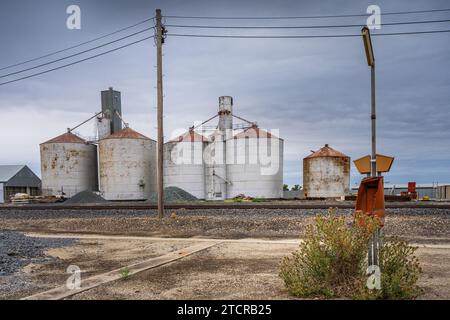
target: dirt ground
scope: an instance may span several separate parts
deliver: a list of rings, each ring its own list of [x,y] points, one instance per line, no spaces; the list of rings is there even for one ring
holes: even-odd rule
[[[78,265],[82,271],[82,279],[101,274],[187,247],[203,241],[220,241],[217,245],[170,263],[140,272],[125,279],[120,279],[72,296],[67,299],[292,299],[285,290],[278,274],[281,259],[295,250],[306,226],[314,220],[314,211],[282,211],[272,212],[268,215],[250,211],[245,215],[239,212],[228,214],[220,212],[208,214],[178,211],[173,218],[168,217],[161,221],[155,217],[140,213],[125,214],[121,212],[84,214],[68,212],[63,215],[34,213],[4,214],[0,220],[0,229],[40,234],[59,238],[66,237],[78,239],[75,245],[48,250],[47,254],[56,259],[46,264],[31,264],[24,267],[19,274],[21,281],[27,284],[10,290],[0,290],[0,299],[18,299],[64,285],[70,275],[65,272],[69,265]],[[421,246],[417,252],[423,271],[419,284],[425,290],[422,299],[450,299],[450,215],[448,210],[431,211],[427,210],[417,210],[414,214],[393,211],[386,219],[385,231],[386,235],[398,235]],[[7,283],[11,276],[0,276],[0,285]]]
[[[278,274],[280,260],[297,248],[298,243],[296,239],[276,240],[243,239],[239,240],[225,240],[210,248],[165,265],[144,271],[128,278],[110,282],[67,298],[88,300],[97,299],[293,299],[286,291]],[[15,299],[45,291],[64,284],[69,275],[65,273],[67,266],[74,264],[82,268],[82,279],[119,268],[176,250],[187,247],[200,241],[210,241],[206,239],[141,239],[137,237],[127,241],[125,237],[120,238],[101,236],[97,239],[93,236],[79,235],[80,239],[77,245],[68,247],[48,250],[48,254],[59,258],[57,262],[44,265],[29,265],[22,269],[26,279],[34,284],[32,289],[3,295],[1,299]],[[417,253],[424,271],[419,284],[425,290],[421,299],[450,299],[450,243],[434,245],[421,245]],[[69,237],[78,237],[73,234]]]
[[[71,265],[76,265],[82,270],[82,279],[132,264],[152,257],[156,257],[171,251],[177,250],[191,244],[189,240],[182,243],[178,241],[152,242],[147,241],[127,240],[128,241],[110,239],[106,240],[98,239],[80,239],[77,244],[73,246],[51,249],[47,250],[47,255],[56,258],[52,261],[44,264],[37,264],[31,263],[22,268],[20,275],[21,280],[28,285],[24,288],[20,287],[14,288],[8,292],[0,291],[0,299],[17,299],[54,288],[65,283],[70,274],[66,273],[67,268]],[[0,287],[3,283],[7,283],[13,276],[0,277]]]

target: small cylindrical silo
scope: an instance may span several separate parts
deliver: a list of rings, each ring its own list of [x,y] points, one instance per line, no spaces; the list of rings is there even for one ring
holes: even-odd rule
[[[70,132],[68,132],[41,144],[40,145],[41,168],[42,182],[42,190],[44,195],[58,195],[63,193],[66,197],[70,197],[81,191],[96,191],[98,186],[97,173],[97,148],[95,145],[88,143],[83,139]]]
[[[208,142],[207,138],[199,134],[192,130],[164,144],[164,186],[167,187],[173,186],[178,187],[190,193],[199,199],[205,199],[205,168],[203,160],[203,152]]]
[[[99,141],[100,190],[104,198],[108,200],[145,200],[149,198],[152,192],[156,192],[156,142],[153,140],[129,128],[118,131]]]
[[[350,158],[344,154],[331,148],[327,143],[324,147],[303,159],[303,188],[305,197],[310,198],[339,198],[348,194],[350,185]]]
[[[242,194],[253,197],[278,198],[282,198],[283,172],[283,140],[266,131],[261,129],[255,125],[235,135],[232,139],[228,139],[226,143],[228,179],[230,183],[228,186],[228,197],[232,198],[238,195]]]

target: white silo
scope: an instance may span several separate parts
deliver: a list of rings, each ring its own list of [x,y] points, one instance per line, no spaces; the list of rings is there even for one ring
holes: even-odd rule
[[[149,198],[152,192],[156,192],[156,142],[145,136],[127,127],[99,141],[100,190],[104,198],[108,200],[145,200]]]
[[[283,174],[283,140],[260,128],[254,125],[237,134],[231,139],[227,139],[227,168],[228,178],[231,183],[228,186],[228,197],[231,198],[241,194],[253,197],[278,198],[282,198]]]
[[[303,159],[303,188],[305,197],[310,198],[339,198],[348,194],[349,193],[350,179],[350,158],[344,154],[331,148],[327,143],[325,146],[319,150],[314,152],[310,155]]]
[[[83,139],[70,132],[68,132],[39,145],[40,147],[41,166],[42,184],[42,190],[44,195],[57,195],[63,192],[66,197],[70,197],[81,191],[96,191],[98,186],[97,179],[97,148],[95,145],[88,143]]]
[[[205,168],[203,160],[203,152],[208,142],[207,138],[197,133],[192,130],[168,142],[164,146],[164,187],[176,186],[190,193],[199,199],[205,199]]]

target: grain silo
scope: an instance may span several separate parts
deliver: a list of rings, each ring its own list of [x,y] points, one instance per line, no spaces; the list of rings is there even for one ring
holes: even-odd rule
[[[69,131],[44,143],[40,144],[41,169],[42,181],[42,190],[44,195],[58,195],[64,193],[66,197],[70,197],[81,191],[96,191],[98,186],[97,179],[97,147],[87,142]]]
[[[283,171],[283,140],[259,128],[255,123],[233,114],[233,98],[229,96],[221,96],[219,100],[219,109],[216,115],[205,121],[196,127],[192,127],[189,132],[165,144],[165,186],[174,186],[179,187],[202,199],[213,200],[222,200],[232,198],[241,194],[253,197],[278,198],[282,197]],[[202,157],[197,156],[195,164],[191,163],[193,149],[199,153],[203,151]],[[218,117],[218,125],[204,126],[208,122]],[[237,118],[242,123],[233,123],[233,118]],[[200,127],[202,135],[193,130]],[[183,163],[178,162],[183,158]]]
[[[168,142],[164,146],[164,187],[176,186],[183,189],[199,199],[205,199],[205,167],[203,161],[203,152],[208,142],[207,138],[197,133],[192,129],[184,134]]]
[[[254,125],[237,134],[226,142],[227,154],[227,179],[231,182],[228,186],[228,197],[232,198],[240,194],[244,194],[247,196],[269,198],[282,198],[283,174],[283,140],[260,128]]]
[[[156,142],[153,140],[127,127],[126,128],[114,133],[99,141],[99,162],[100,190],[104,198],[108,200],[145,200],[149,198],[151,193],[156,190]]]
[[[303,159],[303,186],[305,198],[338,198],[347,195],[349,192],[350,180],[350,158],[344,154],[331,148],[327,143],[325,146],[319,150],[314,152],[310,155]]]

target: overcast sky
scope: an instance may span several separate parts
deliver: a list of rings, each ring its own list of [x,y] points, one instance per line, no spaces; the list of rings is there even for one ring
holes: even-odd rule
[[[355,159],[370,153],[370,73],[366,62],[361,38],[289,39],[224,39],[168,37],[164,48],[165,133],[168,138],[176,132],[217,113],[219,95],[234,96],[234,113],[256,122],[263,128],[278,129],[285,142],[284,179],[287,184],[302,184],[302,158],[326,143]],[[0,87],[0,164],[27,164],[39,175],[39,144],[62,133],[100,110],[100,91],[112,86],[122,92],[123,116],[133,129],[156,139],[156,93],[155,50],[153,39],[144,42],[71,67]],[[378,153],[395,156],[396,160],[386,180],[396,184],[414,181],[421,183],[450,182],[450,33],[381,37],[373,37],[377,70]],[[364,14],[368,5],[375,4],[384,12],[450,8],[448,1],[360,1],[294,1],[204,1],[102,0],[2,0],[0,6],[0,68],[76,44],[133,24],[152,16],[156,8],[162,9],[163,15],[208,16],[290,16]],[[294,25],[365,24],[366,17],[278,21],[195,20],[166,19],[166,24],[247,25]],[[208,30],[167,28],[172,33],[235,34],[358,34],[361,28],[310,30]],[[450,19],[450,12],[384,16],[382,22]],[[423,25],[385,26],[373,33],[450,29],[450,22]],[[66,26],[66,9],[71,3],[81,7],[81,30],[69,30]],[[0,76],[12,72],[89,48],[93,43],[77,49],[11,69],[0,70]],[[95,43],[100,44],[150,26],[150,22]],[[94,136],[94,125],[90,123],[78,131],[81,135]],[[142,34],[99,50],[95,54],[145,36]],[[362,178],[352,166],[352,187]],[[51,66],[57,66],[80,59],[76,57]],[[0,82],[20,77],[15,76],[0,78]],[[47,66],[20,75],[46,70]]]

